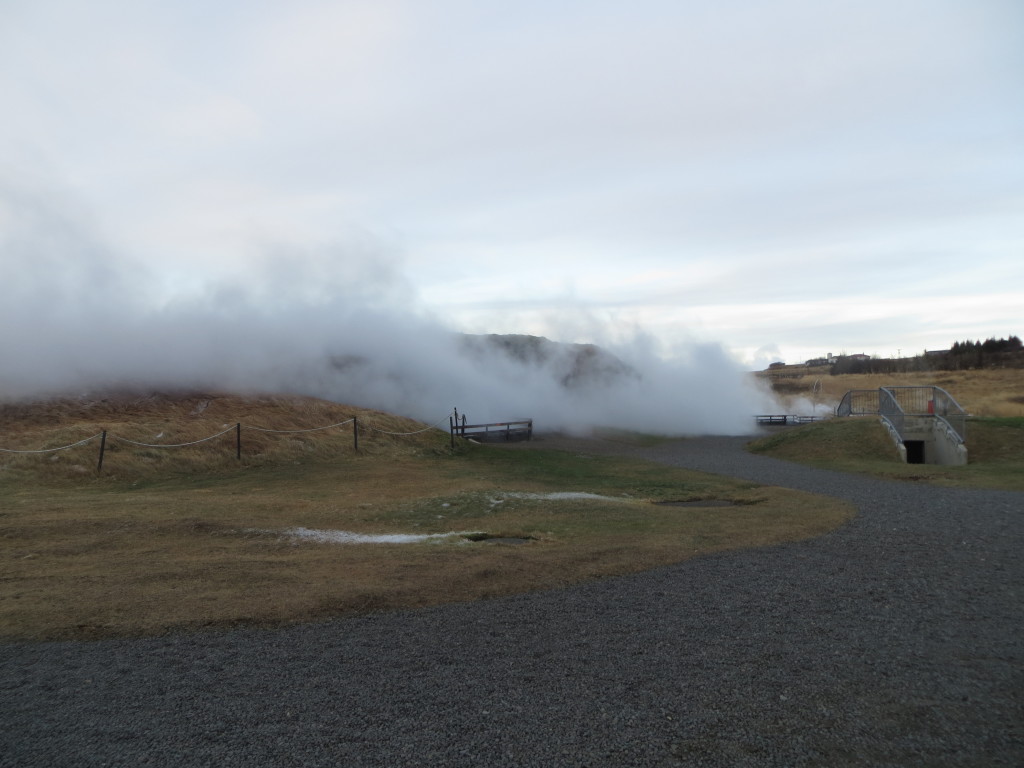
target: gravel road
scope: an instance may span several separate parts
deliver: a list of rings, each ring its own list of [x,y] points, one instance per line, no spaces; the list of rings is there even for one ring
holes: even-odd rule
[[[590,441],[541,438],[534,445],[587,452],[626,451],[661,461],[849,499],[860,511],[852,522],[817,540],[760,550],[713,555],[644,573],[552,592],[267,631],[248,630],[129,641],[0,645],[0,766],[643,766],[1019,766],[1024,765],[1024,635],[1021,614],[1024,577],[1024,494],[900,484],[817,470],[744,453],[741,438],[703,438],[643,450]]]

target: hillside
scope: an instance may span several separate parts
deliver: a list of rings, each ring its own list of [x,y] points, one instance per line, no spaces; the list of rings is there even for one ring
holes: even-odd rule
[[[809,402],[833,408],[847,391],[854,389],[876,389],[881,386],[915,386],[920,385],[939,386],[947,391],[972,415],[990,417],[1011,417],[1024,416],[1024,376],[1018,368],[994,368],[954,371],[927,371],[830,375],[828,367],[814,366],[786,366],[759,372],[755,375],[769,382],[776,395],[790,408],[795,409],[797,404]]]
[[[98,397],[66,398],[30,403],[0,404],[0,459],[0,479],[40,473],[50,479],[79,478],[96,470],[101,432],[107,431],[103,468],[106,475],[136,477],[237,467],[237,438],[241,438],[241,462],[248,466],[301,461],[353,453],[355,444],[352,418],[357,419],[360,454],[370,455],[432,451],[447,441],[447,422],[440,431],[417,421],[382,412],[302,396],[245,396],[217,393],[156,393],[143,395],[122,393]],[[67,450],[51,450],[86,440],[90,442]]]

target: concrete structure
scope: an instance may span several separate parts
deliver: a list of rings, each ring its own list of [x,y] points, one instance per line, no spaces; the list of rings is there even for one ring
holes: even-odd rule
[[[933,415],[905,417],[902,433],[885,417],[881,417],[881,422],[887,429],[896,446],[902,460],[907,463],[946,465],[967,465],[968,456],[965,444],[947,422]]]
[[[950,465],[966,465],[968,458],[965,442],[966,413],[946,391],[939,387],[929,386],[912,387],[883,387],[876,390],[852,390],[846,393],[837,410],[837,416],[877,413],[895,443],[903,461],[907,463]]]

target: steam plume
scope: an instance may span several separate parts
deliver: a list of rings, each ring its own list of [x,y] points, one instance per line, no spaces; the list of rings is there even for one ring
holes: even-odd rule
[[[750,430],[752,413],[773,409],[769,394],[758,389],[719,345],[692,344],[668,362],[657,357],[641,339],[609,348],[629,369],[566,384],[565,355],[519,359],[494,346],[473,344],[415,305],[415,291],[402,277],[396,258],[374,247],[275,248],[236,280],[192,295],[166,299],[163,274],[122,258],[79,217],[43,204],[29,194],[0,191],[0,265],[3,269],[0,305],[0,399],[6,401],[116,389],[149,390],[193,389],[306,394],[437,422],[455,406],[478,421],[533,417],[539,429],[579,429],[599,425],[672,433],[742,433]]]

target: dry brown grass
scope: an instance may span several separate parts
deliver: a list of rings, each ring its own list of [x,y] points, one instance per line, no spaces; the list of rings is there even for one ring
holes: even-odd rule
[[[422,430],[426,424],[375,410],[351,407],[309,397],[265,396],[244,397],[221,394],[114,396],[101,399],[63,400],[15,405],[0,405],[0,448],[34,450],[66,446],[108,431],[103,460],[104,477],[141,479],[176,473],[230,469],[237,466],[235,424],[242,423],[242,465],[251,467],[284,461],[292,462],[355,452],[355,437],[351,420],[355,416],[359,426],[359,453],[367,455],[437,450],[441,430],[414,436],[389,434]],[[71,480],[77,483],[97,471],[100,443],[98,439],[73,449],[43,454],[0,453],[0,479],[45,475],[47,481]],[[131,444],[172,445],[199,441],[228,429],[225,434],[186,448],[148,448]],[[330,430],[318,428],[341,423]]]
[[[221,488],[196,493],[184,509],[178,488],[170,499],[160,492],[62,500],[59,506],[24,496],[16,513],[4,515],[5,566],[0,605],[0,635],[31,638],[150,634],[175,629],[307,621],[351,613],[485,598],[640,570],[723,549],[766,545],[825,533],[845,518],[846,511],[812,497],[772,488],[731,495],[754,503],[728,508],[663,507],[646,503],[528,501],[496,512],[464,495],[431,497],[432,508],[447,503],[473,507],[467,514],[428,525],[436,514],[409,516],[413,525],[388,525],[404,506],[373,494],[374,502],[301,498],[285,504],[280,496],[233,498]],[[531,539],[517,546],[454,539],[404,545],[294,544],[279,531],[292,526],[363,531],[482,530]]]
[[[776,380],[779,392],[786,404],[792,409],[798,399],[805,398],[834,408],[846,392],[853,389],[876,389],[882,386],[906,386],[919,385],[938,386],[948,391],[967,412],[975,416],[996,417],[1024,417],[1024,369],[985,369],[966,371],[943,371],[885,374],[850,374],[831,376],[826,368],[804,368],[797,377]]]
[[[515,452],[467,444],[450,453],[447,435],[436,430],[409,437],[367,436],[356,455],[344,429],[340,434],[254,443],[242,462],[189,449],[142,461],[123,449],[111,458],[111,474],[100,477],[70,473],[43,456],[18,456],[0,472],[0,637],[32,639],[139,635],[246,624],[272,626],[362,612],[485,598],[650,568],[716,550],[766,545],[820,535],[847,519],[851,510],[833,500],[619,458],[532,449]],[[171,409],[144,400],[136,407],[121,401],[99,406],[54,405],[46,413],[5,410],[3,434],[30,442],[47,431],[88,433],[98,425],[178,441],[242,419],[273,428],[312,427],[347,417],[354,409],[321,402],[290,399],[257,400],[165,397]],[[520,546],[448,538],[409,545],[294,544],[280,532],[297,526],[368,533],[472,531],[526,538]],[[531,499],[510,496],[510,492],[590,491],[616,498],[612,501]],[[734,500],[736,507],[658,506],[655,501],[708,498]],[[366,411],[365,418],[394,431],[412,431],[418,424]]]

